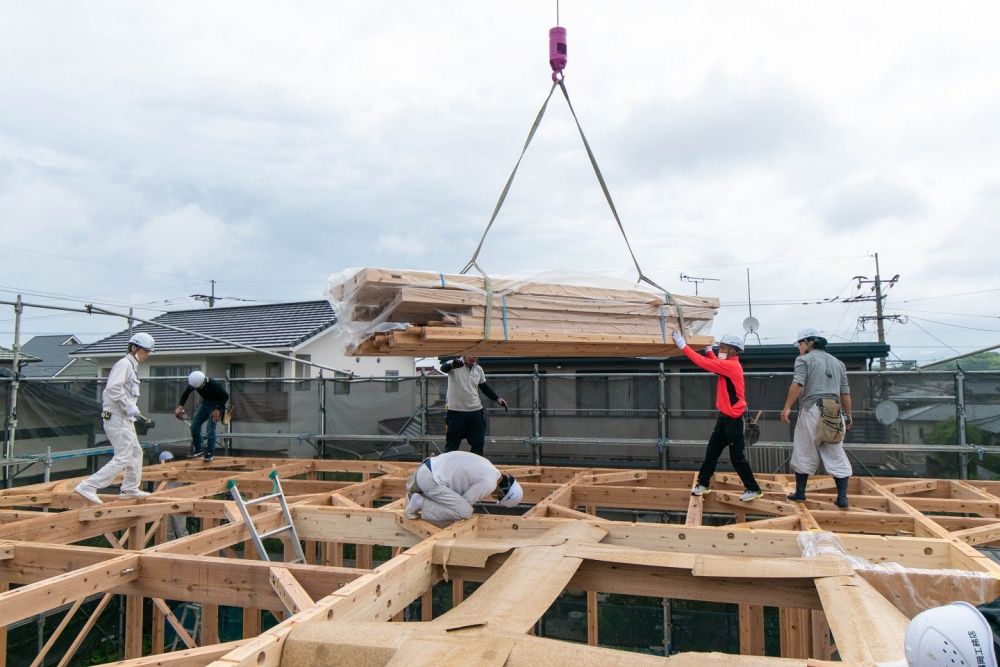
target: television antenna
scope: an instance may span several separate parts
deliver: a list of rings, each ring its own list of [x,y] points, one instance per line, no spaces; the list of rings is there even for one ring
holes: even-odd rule
[[[701,277],[691,276],[681,273],[680,276],[680,280],[693,283],[695,286],[695,295],[698,296],[698,284],[708,281],[719,281],[720,279],[708,277]]]
[[[760,325],[759,320],[752,315],[752,307],[750,287],[750,275],[749,268],[747,268],[747,292],[749,316],[743,322],[743,326],[745,333],[744,342],[748,336],[752,335],[757,338],[758,344],[762,344],[758,331]]]

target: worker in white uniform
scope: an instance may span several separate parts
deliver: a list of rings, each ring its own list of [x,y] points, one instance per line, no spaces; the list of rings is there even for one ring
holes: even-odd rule
[[[523,489],[513,476],[499,471],[489,460],[476,454],[462,451],[452,451],[424,460],[408,481],[406,487],[409,495],[404,517],[410,519],[420,518],[439,526],[444,526],[457,521],[470,518],[473,514],[473,503],[492,497],[503,507],[516,507],[523,497]]]
[[[124,476],[120,488],[120,497],[129,498],[143,497],[150,495],[140,489],[143,453],[135,429],[136,420],[140,420],[148,424],[153,423],[142,415],[136,403],[140,395],[138,369],[140,364],[145,362],[154,350],[155,342],[150,334],[140,331],[131,337],[128,344],[128,353],[112,367],[103,395],[103,428],[113,448],[113,458],[94,474],[76,486],[75,492],[92,502],[102,504],[97,491],[111,484],[117,475],[124,470]]]
[[[967,665],[977,667],[997,667],[992,630],[986,618],[973,605],[960,601],[926,610],[914,616],[908,625],[904,640],[905,659],[907,667],[941,667],[957,665]]]

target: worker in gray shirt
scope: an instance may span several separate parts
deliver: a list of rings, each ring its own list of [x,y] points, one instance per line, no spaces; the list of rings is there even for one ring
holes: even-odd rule
[[[507,401],[498,395],[486,382],[485,373],[478,364],[478,357],[468,356],[444,362],[439,369],[448,376],[446,403],[446,452],[459,450],[462,439],[468,440],[472,452],[482,456],[484,451],[486,428],[486,414],[479,395],[480,390],[485,395],[507,409]]]
[[[791,407],[799,400],[798,417],[794,432],[791,465],[795,473],[796,491],[787,498],[800,502],[805,500],[808,477],[816,472],[821,458],[827,473],[834,478],[837,490],[836,505],[844,510],[848,507],[847,490],[852,468],[843,445],[844,436],[852,423],[852,403],[845,365],[825,351],[827,341],[816,328],[808,328],[800,331],[797,338],[800,356],[795,361],[793,378],[780,417],[785,424],[790,423]]]

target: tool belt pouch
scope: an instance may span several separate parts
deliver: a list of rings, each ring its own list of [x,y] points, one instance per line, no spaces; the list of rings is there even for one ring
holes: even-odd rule
[[[761,431],[756,419],[752,419],[749,417],[749,413],[746,413],[744,420],[744,431],[745,445],[749,447],[755,444],[760,438]]]
[[[820,411],[820,419],[817,428],[817,439],[820,444],[832,444],[839,443],[844,440],[846,429],[844,419],[842,415],[840,401],[836,399],[821,399],[818,403]]]

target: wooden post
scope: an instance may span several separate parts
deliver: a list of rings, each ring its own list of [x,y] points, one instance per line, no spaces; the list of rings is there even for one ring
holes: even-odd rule
[[[587,591],[587,626],[588,644],[592,646],[599,646],[598,635],[598,604],[596,591]]]
[[[811,651],[810,646],[812,637],[811,628],[811,618],[809,610],[792,608],[781,608],[779,612],[780,622],[781,657],[803,659],[808,657]]]
[[[831,660],[833,652],[832,638],[829,624],[823,611],[815,610],[811,610],[811,624],[812,640],[811,653],[810,657],[822,660]]]
[[[765,656],[764,632],[764,609],[762,605],[739,604],[740,655]]]
[[[306,563],[314,565],[317,564],[317,542],[313,540],[305,540],[303,543],[303,549]],[[310,471],[305,474],[305,480],[316,480],[318,476],[316,471]]]
[[[126,599],[125,634],[124,648],[126,660],[142,657],[143,603],[143,597],[136,595],[128,595]],[[128,529],[128,544],[131,549],[139,550],[143,548],[142,540],[144,535],[144,521],[140,520]]]
[[[2,626],[0,629],[0,667],[6,667],[7,645],[7,626]],[[5,582],[0,585],[0,593],[7,591],[9,587],[8,583]]]
[[[165,648],[165,616],[158,606],[154,604],[152,610],[151,633],[151,654],[155,655],[163,653]],[[160,521],[156,531],[156,538],[155,543],[160,544],[166,543],[166,522],[170,520],[168,519]]]
[[[597,591],[586,591],[587,607],[587,629],[588,645],[595,646],[599,645],[598,633],[599,619]],[[597,510],[596,505],[591,504],[586,506],[586,513],[596,516]]]
[[[429,589],[421,595],[421,621],[426,622],[433,620],[433,594],[432,589]]]
[[[202,645],[219,644],[218,625],[218,605],[203,604],[202,608],[201,629],[200,640]],[[203,519],[203,526],[207,525],[208,529],[214,528],[220,525],[221,521],[217,519]]]
[[[261,610],[256,608],[248,607],[243,607],[242,632],[243,639],[249,639],[258,636],[261,631]],[[257,560],[258,556],[257,552],[252,540],[247,539],[243,544],[244,559]],[[249,500],[252,496],[250,493],[246,495]],[[204,644],[204,637],[201,642]]]
[[[452,579],[452,608],[456,607],[464,601],[464,580],[458,579]]]

